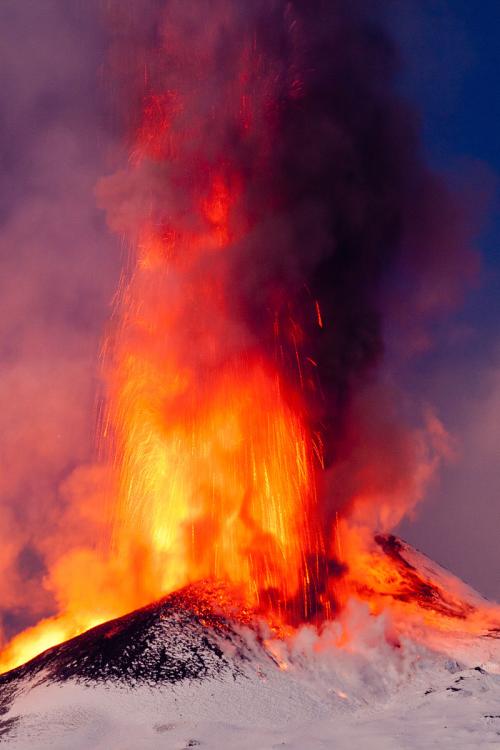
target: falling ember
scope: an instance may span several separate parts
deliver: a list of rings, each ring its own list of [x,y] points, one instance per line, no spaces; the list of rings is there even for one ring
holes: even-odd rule
[[[109,500],[105,555],[97,563],[93,551],[72,550],[47,575],[60,603],[59,614],[14,639],[1,656],[5,669],[99,622],[124,613],[190,583],[214,579],[231,585],[247,610],[285,628],[332,619],[353,597],[367,601],[373,614],[388,606],[410,617],[424,609],[437,628],[464,616],[478,632],[490,616],[459,610],[460,594],[443,599],[441,587],[417,578],[385,536],[416,503],[438,462],[431,430],[411,429],[398,420],[397,397],[373,386],[384,348],[382,320],[396,300],[400,273],[405,264],[419,275],[414,289],[406,282],[409,319],[421,319],[430,302],[421,299],[421,288],[434,273],[451,274],[467,264],[468,251],[449,227],[456,217],[446,190],[420,160],[413,121],[393,90],[395,56],[383,33],[374,34],[370,16],[343,3],[215,0],[155,2],[145,13],[144,28],[129,4],[108,2],[117,31],[108,68],[129,126],[127,169],[103,179],[96,191],[112,228],[125,238],[131,252],[116,297],[112,323],[102,351],[106,396],[98,444],[114,478]],[[95,567],[95,587],[86,589],[90,559]],[[77,575],[61,576],[82,553]],[[444,288],[449,279],[436,278],[436,288]],[[445,219],[451,243],[440,226]]]
[[[311,599],[325,583],[326,545],[318,524],[314,447],[297,394],[287,397],[287,385],[274,363],[253,346],[227,354],[228,337],[233,335],[225,294],[226,264],[213,260],[217,255],[231,252],[232,213],[238,211],[238,192],[231,193],[226,180],[217,171],[207,185],[206,194],[193,201],[194,231],[171,225],[165,234],[155,235],[151,228],[145,230],[139,239],[136,266],[122,290],[118,304],[118,325],[109,372],[110,398],[105,428],[113,433],[113,457],[119,472],[119,498],[114,508],[113,548],[120,558],[137,560],[145,552],[159,594],[200,579],[215,577],[241,586],[253,608],[303,619],[315,614],[319,602]],[[332,602],[322,602],[326,613],[332,612]],[[151,132],[144,124],[138,133]],[[150,117],[149,103],[143,114]]]
[[[323,323],[320,306],[318,301],[315,301],[315,305],[317,318],[318,326],[323,329]]]
[[[149,76],[131,146],[131,170],[140,176],[153,165],[169,174],[165,187],[172,197],[171,206],[154,206],[134,231],[137,237],[135,266],[122,286],[117,305],[117,329],[109,343],[107,431],[112,437],[112,458],[118,470],[118,498],[113,511],[113,551],[120,559],[144,560],[159,594],[203,578],[223,579],[242,588],[252,608],[294,621],[333,614],[335,603],[329,587],[328,541],[319,522],[316,474],[322,459],[321,438],[311,436],[304,393],[304,333],[299,323],[276,308],[267,336],[275,342],[272,353],[260,345],[234,309],[234,274],[242,248],[250,240],[263,210],[250,199],[253,182],[242,154],[246,148],[256,156],[255,167],[266,173],[277,128],[265,112],[279,106],[274,84],[275,64],[265,59],[252,36],[244,34],[229,77],[221,79],[214,106],[207,112],[200,111],[207,74],[216,75],[210,32],[203,32],[177,91],[171,85],[177,74],[162,68],[161,53],[155,63],[157,80]],[[242,33],[237,5],[218,2],[219,9]],[[292,350],[298,381],[291,380],[283,369]],[[318,319],[322,326],[320,307],[315,303]],[[175,24],[165,34],[176,34]],[[234,132],[232,146],[226,139]]]

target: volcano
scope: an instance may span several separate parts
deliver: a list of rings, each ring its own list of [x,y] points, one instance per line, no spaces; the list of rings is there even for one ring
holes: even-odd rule
[[[228,585],[204,581],[190,585],[146,607],[96,627],[45,652],[0,678],[1,740],[16,748],[185,748],[191,747],[226,748],[346,748],[369,742],[372,748],[426,748],[431,740],[465,748],[495,746],[500,737],[500,619],[475,633],[468,627],[478,609],[488,606],[485,599],[413,548],[394,536],[377,536],[374,542],[399,576],[399,585],[388,594],[387,613],[373,616],[360,598],[347,607],[350,641],[345,643],[346,620],[327,622],[319,629],[310,625],[286,633],[265,623],[254,613],[242,607]],[[412,631],[405,630],[397,616],[399,606],[418,606],[423,619],[430,613],[447,619],[446,631],[424,625],[419,631],[412,616]]]
[[[146,0],[108,0],[102,5],[107,51],[99,71],[110,97],[110,154],[94,192],[101,215],[125,252],[101,346],[94,459],[82,466],[83,455],[66,456],[46,499],[24,513],[21,489],[13,491],[12,519],[49,519],[46,525],[27,527],[7,551],[14,625],[24,626],[0,649],[0,737],[14,748],[137,750],[144,748],[374,748],[473,747],[499,741],[500,610],[392,533],[413,513],[443,461],[451,458],[453,441],[421,392],[408,394],[400,381],[416,355],[430,350],[437,320],[460,300],[476,266],[469,216],[445,178],[427,164],[416,113],[401,96],[399,55],[377,3],[312,0]],[[78,293],[72,317],[84,324]]]
[[[490,617],[450,577],[430,583],[404,545],[389,535],[421,500],[440,465],[452,453],[446,429],[418,395],[402,394],[396,375],[411,351],[398,353],[396,321],[406,322],[401,341],[425,340],[444,299],[443,313],[461,290],[472,253],[458,200],[426,163],[414,114],[397,87],[398,55],[381,19],[359,3],[257,0],[250,6],[238,0],[154,0],[139,14],[135,2],[109,0],[103,20],[109,34],[104,75],[114,103],[118,148],[94,192],[108,226],[127,250],[101,347],[94,463],[76,467],[62,483],[58,527],[27,532],[40,581],[35,598],[19,585],[12,597],[33,627],[15,633],[0,651],[0,670],[6,671],[25,663],[38,653],[176,591],[187,600],[205,601],[206,591],[193,598],[185,587],[196,581],[223,581],[241,602],[229,611],[266,621],[271,635],[341,621],[352,598],[378,618],[387,608],[409,628],[424,625],[442,631],[458,620],[468,633],[487,629]],[[23,568],[24,544],[10,554]]]

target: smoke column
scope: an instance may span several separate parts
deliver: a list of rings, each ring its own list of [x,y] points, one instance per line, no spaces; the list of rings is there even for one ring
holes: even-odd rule
[[[291,599],[301,599],[300,618],[336,607],[325,591],[344,567],[335,543],[335,526],[344,516],[373,529],[390,529],[419,498],[447,441],[438,420],[428,418],[427,437],[400,422],[398,396],[377,384],[376,374],[384,353],[384,315],[397,312],[419,329],[425,318],[452,303],[472,262],[458,208],[441,180],[428,169],[421,155],[415,117],[395,93],[398,54],[363,4],[280,2],[241,3],[222,0],[214,3],[154,2],[147,20],[122,6],[113,7],[113,26],[120,30],[113,53],[118,102],[126,101],[131,168],[102,181],[98,192],[112,226],[138,248],[134,271],[124,283],[117,310],[118,332],[109,364],[110,402],[107,425],[121,469],[121,499],[117,510],[118,539],[137,542],[133,529],[139,528],[140,549],[161,551],[159,565],[168,569],[166,589],[206,575],[252,580],[252,587],[286,609]]]

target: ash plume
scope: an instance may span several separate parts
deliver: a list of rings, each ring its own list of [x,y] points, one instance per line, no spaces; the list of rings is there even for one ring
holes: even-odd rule
[[[438,174],[427,166],[419,138],[418,116],[397,94],[400,54],[383,29],[379,6],[363,3],[283,1],[245,3],[228,0],[196,2],[152,2],[140,19],[132,7],[113,5],[112,20],[121,19],[110,63],[121,61],[114,71],[117,109],[125,102],[129,134],[137,135],[145,108],[155,109],[156,136],[142,132],[141,163],[133,176],[124,172],[101,181],[98,193],[113,228],[133,239],[141,222],[150,221],[160,238],[169,238],[172,226],[201,229],[193,210],[216,173],[229,193],[237,195],[229,213],[230,242],[223,255],[210,251],[191,273],[198,280],[224,276],[227,316],[219,325],[224,347],[205,356],[195,344],[205,324],[186,320],[186,359],[208,369],[258,349],[302,399],[329,488],[324,500],[325,522],[367,488],[363,474],[370,476],[372,496],[407,493],[409,508],[421,493],[420,480],[406,479],[432,470],[433,458],[424,458],[423,434],[402,423],[398,413],[398,393],[376,382],[385,351],[384,327],[398,318],[409,351],[436,315],[456,303],[476,264],[471,245],[471,218]],[[359,450],[380,460],[380,441],[392,455],[384,472],[360,469]]]

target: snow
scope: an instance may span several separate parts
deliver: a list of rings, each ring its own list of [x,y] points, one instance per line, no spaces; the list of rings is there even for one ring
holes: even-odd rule
[[[500,748],[500,639],[454,634],[443,637],[441,647],[429,647],[412,638],[405,638],[396,646],[389,636],[392,625],[388,616],[371,617],[364,606],[356,604],[347,612],[353,636],[343,648],[336,646],[340,624],[332,624],[319,634],[311,627],[303,627],[291,642],[269,641],[263,647],[253,631],[242,628],[239,634],[246,644],[245,659],[239,662],[239,669],[199,679],[186,679],[170,684],[124,686],[113,683],[83,684],[75,680],[47,683],[37,674],[29,686],[24,686],[0,722],[0,741],[15,750],[148,750],[198,747],[202,750],[323,750],[327,748],[338,750],[404,750]],[[237,658],[230,641],[220,642],[228,658]]]
[[[468,668],[454,673],[436,669],[428,675],[434,687],[425,689],[421,679],[409,684],[386,699],[373,704],[351,705],[351,699],[339,699],[333,686],[330,699],[324,696],[324,685],[319,686],[318,696],[308,683],[301,691],[300,677],[243,682],[232,684],[211,680],[167,690],[142,688],[130,691],[113,688],[86,688],[75,684],[44,686],[34,690],[17,703],[14,711],[24,717],[9,739],[11,748],[50,748],[60,750],[145,750],[156,748],[227,748],[246,750],[285,748],[297,750],[331,748],[346,749],[370,747],[374,750],[394,748],[500,748],[500,679]]]
[[[273,638],[271,633],[231,622],[221,629],[208,604],[200,608],[200,592],[194,587],[91,631],[53,649],[0,680],[0,742],[15,750],[186,750],[193,747],[205,750],[406,750],[500,748],[500,626],[472,636],[463,618],[450,619],[447,632],[434,629],[412,611],[412,617],[399,621],[396,609],[374,617],[366,604],[353,600],[336,620],[319,631],[305,625],[286,641]],[[404,557],[416,570],[473,607],[498,615],[498,609],[417,551],[404,544]]]

